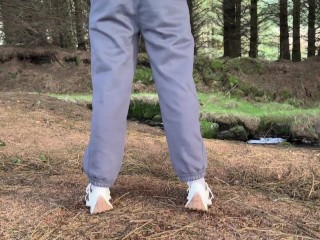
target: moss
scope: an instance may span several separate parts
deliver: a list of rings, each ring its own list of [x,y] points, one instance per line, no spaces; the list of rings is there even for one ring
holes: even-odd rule
[[[135,118],[139,120],[147,119],[152,120],[156,115],[160,115],[161,114],[160,110],[160,106],[157,100],[145,97],[133,97],[135,98],[131,98],[128,115],[129,118]]]
[[[260,119],[259,127],[259,131],[261,131],[270,136],[287,137],[292,136],[292,129],[293,119],[289,118],[279,117],[274,117],[276,116],[271,117],[265,116]]]
[[[206,121],[200,121],[201,131],[202,136],[209,139],[216,138],[219,129],[219,125],[216,123],[214,123]]]
[[[244,127],[240,125],[236,125],[228,130],[223,131],[218,134],[218,138],[221,139],[226,140],[230,140],[247,141],[248,139],[248,135],[249,135]]]
[[[246,130],[243,126],[239,125],[233,127],[229,130],[233,135],[235,140],[246,141],[248,140],[248,134]]]

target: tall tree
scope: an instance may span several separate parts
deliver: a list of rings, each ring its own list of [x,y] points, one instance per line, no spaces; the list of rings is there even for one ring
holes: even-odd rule
[[[72,4],[71,4],[70,0],[51,0],[51,13],[53,17],[55,20],[55,25],[51,27],[52,44],[63,48],[74,49],[76,48],[76,42],[75,33],[73,27],[73,23],[72,19],[71,8]]]
[[[235,0],[235,18],[236,16],[235,23],[235,31],[236,29],[235,36],[235,45],[236,43],[235,50],[235,55],[236,57],[240,57],[241,55],[241,16],[242,12],[241,11],[242,7],[241,4],[242,0]]]
[[[85,26],[84,19],[84,15],[83,4],[82,0],[73,0],[75,12],[75,23],[77,42],[78,47],[77,45],[78,50],[87,50],[85,35],[85,31],[84,26]]]
[[[280,16],[279,14],[280,20],[280,59],[285,59],[289,60],[291,59],[290,55],[289,38],[288,18],[288,1],[286,0],[279,0],[280,2]]]
[[[223,0],[223,24],[224,24],[223,28],[224,56],[227,57],[240,57],[241,55],[241,35],[240,33],[241,29],[239,29],[241,25],[240,15],[238,11],[242,10],[241,9],[241,1],[235,0]]]
[[[301,0],[293,0],[293,38],[292,57],[292,61],[297,62],[301,61],[301,47],[300,38],[301,40],[300,31],[300,24],[301,6]]]
[[[2,19],[2,30],[4,33],[4,42],[7,44],[13,45],[17,44],[22,45],[35,45],[37,46],[46,44],[46,33],[45,28],[43,23],[45,18],[44,14],[42,10],[44,0],[28,0],[30,1],[22,0],[2,0],[0,2],[1,8],[0,8]]]
[[[316,37],[316,31],[315,27],[316,15],[316,1],[314,0],[308,0],[308,13],[309,11],[308,18],[308,57],[315,56],[316,46],[315,47]]]
[[[258,5],[257,7],[258,0],[251,0],[250,13],[251,18],[250,19],[250,44],[249,57],[253,58],[257,58],[258,54]]]

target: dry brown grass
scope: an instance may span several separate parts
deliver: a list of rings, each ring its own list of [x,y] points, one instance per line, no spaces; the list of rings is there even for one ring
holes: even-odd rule
[[[124,166],[112,192],[114,211],[96,216],[90,216],[83,202],[86,179],[81,170],[81,158],[89,136],[89,124],[91,112],[83,106],[56,100],[42,95],[11,93],[0,93],[0,139],[6,143],[6,147],[0,147],[0,239],[237,239],[320,239],[320,200],[319,196],[320,172],[319,168],[320,156],[320,149],[309,149],[251,146],[245,144],[212,140],[205,141],[209,158],[208,173],[207,178],[215,193],[216,199],[212,208],[205,214],[186,211],[183,207],[186,195],[186,186],[178,181],[171,167],[165,136],[161,130],[129,121]]]

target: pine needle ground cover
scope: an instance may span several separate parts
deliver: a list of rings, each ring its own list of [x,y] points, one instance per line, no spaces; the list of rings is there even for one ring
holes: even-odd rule
[[[89,215],[84,203],[85,188],[87,181],[82,171],[82,156],[90,135],[91,110],[87,109],[81,104],[63,101],[40,94],[14,93],[1,93],[0,98],[0,141],[0,191],[0,239],[182,239],[319,239],[320,225],[320,170],[319,166],[320,150],[309,148],[287,148],[276,146],[252,146],[244,143],[205,139],[208,158],[207,180],[212,187],[216,197],[212,207],[207,214],[186,211],[183,207],[186,197],[186,184],[179,182],[172,169],[165,136],[163,130],[132,121],[128,122],[127,142],[123,166],[119,177],[112,191],[114,211],[96,216]]]

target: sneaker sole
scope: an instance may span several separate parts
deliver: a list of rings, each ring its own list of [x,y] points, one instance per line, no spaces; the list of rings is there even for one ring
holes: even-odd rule
[[[113,206],[107,202],[105,200],[103,197],[99,197],[97,200],[96,204],[94,208],[94,209],[91,214],[97,214],[109,211],[113,209]]]
[[[185,207],[186,208],[190,210],[203,212],[207,212],[209,207],[204,205],[201,197],[199,193],[198,193],[194,195],[192,199]]]

